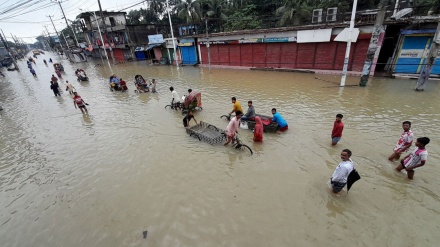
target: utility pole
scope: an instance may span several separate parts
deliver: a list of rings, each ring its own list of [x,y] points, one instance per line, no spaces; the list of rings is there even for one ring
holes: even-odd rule
[[[368,49],[367,54],[362,73],[359,86],[366,86],[367,82],[368,82],[372,67],[372,65],[375,60],[377,61],[378,55],[376,52],[379,48],[379,52],[380,50],[381,44],[378,45],[378,40],[379,42],[380,37],[385,31],[383,24],[385,16],[387,0],[381,0],[379,5],[379,9],[377,14],[374,28]]]
[[[353,0],[353,5],[351,17],[349,31],[348,35],[347,46],[345,56],[344,63],[341,80],[340,86],[343,87],[345,86],[346,77],[347,75],[348,65],[350,53],[351,44],[352,40],[352,33],[353,31],[355,18],[357,6],[357,0]]]
[[[0,29],[3,35],[2,35],[0,34],[1,41],[2,41],[10,56],[11,57],[14,64],[16,70],[19,71],[20,71],[15,59],[12,55],[12,54],[7,43],[6,37],[5,35],[5,39],[3,36],[4,36],[3,30]]]
[[[98,30],[102,44],[104,51],[106,59],[107,59],[108,65],[111,71],[112,71],[108,56],[106,51],[104,41],[100,30],[99,23],[97,19],[97,17],[95,11],[93,11],[94,16],[98,29]],[[99,45],[98,46],[99,48]]]
[[[52,47],[50,46],[50,42],[48,42],[48,39],[50,41],[51,37],[50,39],[50,34],[48,30],[46,25],[43,25],[43,26],[46,30],[48,36],[47,37],[49,38],[46,38],[46,43],[47,43],[49,47],[49,51],[50,49],[52,52]],[[43,33],[44,35],[44,30]]]
[[[166,0],[166,6],[169,19],[170,27],[172,38],[173,44],[174,56],[174,60],[176,64],[176,67],[179,67],[178,63],[178,59],[175,58],[177,58],[176,47],[174,35],[173,28],[171,20],[171,18],[169,10],[169,5],[168,0]]]
[[[434,65],[435,60],[439,53],[440,45],[440,21],[439,21],[435,35],[429,52],[427,56],[425,61],[427,61],[424,68],[423,69],[420,74],[415,89],[417,91],[424,91],[426,84],[429,79],[432,69],[433,63]]]
[[[104,32],[105,33],[107,38],[108,38],[108,34],[106,26],[105,19],[103,15],[103,13],[101,5],[100,0],[98,0],[98,4],[99,6],[101,19],[103,24]],[[109,45],[109,49],[112,59],[113,64],[115,64],[115,60],[112,48],[110,44],[110,42],[108,43]],[[105,50],[105,43],[103,43],[104,47]],[[99,27],[99,24],[98,25]]]
[[[50,16],[46,16],[50,18],[52,24],[55,31],[57,35],[58,40],[60,44],[62,50],[61,40],[59,35],[56,29],[52,19],[52,16],[48,15]],[[68,44],[66,42],[66,44],[68,48]]]
[[[68,21],[66,17],[63,9],[61,3],[61,1],[54,0],[50,0],[56,2],[59,4],[61,10],[67,26],[72,32],[74,36],[76,44],[76,46],[80,46],[78,44],[78,41],[76,37],[75,33],[72,29],[68,23]]]
[[[210,46],[208,34],[208,20],[206,17],[205,21],[206,29],[206,39],[207,39],[206,43],[207,41],[206,45],[208,52],[208,57],[209,71],[211,71],[211,61],[210,50]]]

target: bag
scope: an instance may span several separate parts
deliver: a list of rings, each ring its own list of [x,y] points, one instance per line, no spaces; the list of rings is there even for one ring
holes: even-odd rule
[[[249,129],[248,124],[247,122],[241,121],[240,124],[240,128],[243,129]]]

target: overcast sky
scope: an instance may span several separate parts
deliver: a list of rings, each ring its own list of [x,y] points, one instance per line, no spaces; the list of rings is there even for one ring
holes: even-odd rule
[[[54,29],[48,17],[45,16],[51,15],[57,30],[59,31],[66,27],[66,25],[58,3],[48,0],[31,0],[32,5],[25,8],[15,8],[15,10],[6,13],[2,13],[17,3],[29,1],[30,0],[0,0],[0,13],[0,27],[9,41],[13,41],[11,38],[11,33],[15,36],[21,38],[27,43],[32,43],[36,42],[35,37],[40,36],[45,29],[42,25],[47,25],[47,28],[51,34],[55,35]],[[64,1],[60,1],[68,20],[74,20],[76,16],[82,12],[79,8],[86,10],[99,10],[98,0],[66,0]],[[141,0],[101,0],[101,5],[103,10],[112,11],[118,11],[122,9],[128,13],[129,9],[148,8],[145,2],[128,9],[124,9],[141,2]]]

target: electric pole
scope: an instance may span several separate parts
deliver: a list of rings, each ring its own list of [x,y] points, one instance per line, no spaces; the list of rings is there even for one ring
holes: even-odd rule
[[[341,80],[340,87],[344,87],[345,85],[347,74],[349,60],[351,44],[352,40],[352,35],[354,27],[354,24],[357,6],[357,0],[354,0],[352,10],[350,24],[349,28],[347,44],[346,51],[345,55],[343,68]]]
[[[105,33],[107,40],[108,38],[108,34],[106,26],[105,19],[103,15],[103,13],[101,5],[100,0],[98,0],[98,4],[99,6],[101,19],[103,24],[104,32]],[[113,64],[115,64],[115,60],[112,48],[110,44],[110,42],[108,43],[109,45],[109,50],[111,54]],[[104,50],[105,48],[105,44],[103,44],[104,46]]]
[[[20,71],[18,66],[16,62],[14,57],[13,57],[11,52],[7,43],[6,36],[4,39],[3,37],[4,35],[3,30],[0,29],[3,34],[3,35],[0,34],[1,41],[2,41],[10,56],[11,57],[14,64],[16,70],[19,71]]]
[[[421,72],[415,88],[416,91],[424,91],[426,84],[429,79],[432,69],[432,67],[439,52],[440,46],[440,22],[439,20],[436,32],[434,37],[432,43],[430,50],[426,58],[426,62],[425,66]]]
[[[210,46],[208,34],[208,20],[209,19],[205,18],[206,32],[206,36],[207,42],[206,40],[206,45],[208,52],[208,57],[209,71],[211,71],[211,61]]]
[[[60,44],[62,50],[61,40],[59,35],[56,29],[52,19],[52,16],[48,15],[50,16],[46,16],[50,18],[52,24],[55,31],[57,35],[58,40]],[[67,48],[69,48],[67,43],[66,41]]]
[[[61,3],[61,1],[51,0],[58,3],[62,12],[64,18],[67,26],[72,32],[73,33],[76,44],[76,46],[79,46],[78,41],[76,37],[76,35],[73,29],[72,29],[68,23],[68,21],[66,17],[63,9]]]

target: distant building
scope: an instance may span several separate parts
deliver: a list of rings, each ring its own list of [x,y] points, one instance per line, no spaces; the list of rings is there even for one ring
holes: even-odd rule
[[[92,45],[89,50],[94,57],[100,57],[103,50],[98,49],[104,47],[110,57],[110,49],[112,49],[116,61],[123,61],[132,57],[129,44],[129,39],[126,28],[126,12],[113,12],[103,11],[104,20],[101,19],[100,12],[96,10],[96,19],[93,12],[84,12],[77,16],[77,18],[81,26],[83,32],[88,43]],[[102,43],[98,29],[98,24],[100,29],[104,44]]]

